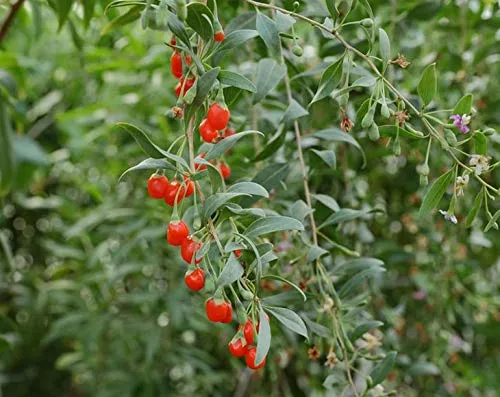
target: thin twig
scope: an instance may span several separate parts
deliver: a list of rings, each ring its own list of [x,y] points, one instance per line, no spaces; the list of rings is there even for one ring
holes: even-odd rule
[[[2,24],[0,28],[0,44],[4,40],[12,24],[17,13],[23,4],[25,0],[19,0],[13,4],[12,5],[10,10],[7,16]]]

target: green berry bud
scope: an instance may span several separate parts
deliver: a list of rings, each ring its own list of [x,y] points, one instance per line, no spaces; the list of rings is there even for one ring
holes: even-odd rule
[[[373,26],[373,20],[370,18],[366,18],[362,20],[361,23],[362,26],[369,28]]]
[[[393,149],[393,153],[397,156],[401,155],[401,146],[399,140],[397,140],[394,142]]]
[[[378,140],[380,137],[379,129],[376,123],[371,123],[373,124],[369,127],[368,134],[369,138],[374,141]]]
[[[363,118],[361,124],[362,128],[368,128],[372,125],[374,117],[376,106],[377,105],[375,105],[371,107]]]
[[[427,163],[424,163],[417,166],[417,171],[420,175],[424,176],[428,176],[430,172],[430,171],[429,167]]]
[[[294,55],[298,57],[301,57],[303,55],[303,51],[302,47],[301,47],[297,44],[295,44],[292,48],[291,50]]]
[[[386,103],[384,102],[381,107],[381,114],[383,117],[387,119],[390,118],[391,115],[390,110]]]
[[[428,184],[428,176],[422,175],[420,177],[420,185],[423,186],[427,186]]]

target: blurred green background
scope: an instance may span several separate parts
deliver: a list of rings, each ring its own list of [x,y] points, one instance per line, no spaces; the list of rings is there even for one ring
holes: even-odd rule
[[[26,1],[0,46],[0,83],[4,108],[15,133],[13,154],[17,163],[10,192],[0,197],[0,395],[5,397],[106,396],[335,396],[340,394],[333,385],[321,385],[331,370],[307,358],[308,345],[273,326],[273,344],[266,370],[253,374],[239,361],[228,358],[227,345],[235,326],[208,324],[203,311],[204,296],[189,294],[182,281],[185,270],[177,255],[165,242],[164,234],[170,211],[161,203],[146,199],[146,172],[131,174],[119,184],[119,174],[145,157],[132,139],[113,125],[122,120],[146,128],[160,145],[167,146],[182,132],[168,113],[176,101],[169,69],[170,50],[163,44],[171,35],[167,32],[141,28],[139,19],[127,25],[109,24],[123,9],[104,14],[105,1],[96,1],[94,17],[85,29],[82,7],[75,3],[69,23],[58,29],[57,15],[42,0]],[[369,142],[357,128],[353,129],[368,154],[368,166],[362,170],[343,149],[338,155],[338,169],[317,171],[311,179],[318,192],[331,195],[344,207],[383,206],[387,215],[345,223],[337,232],[344,244],[385,261],[387,272],[370,287],[372,297],[369,309],[375,319],[383,321],[383,349],[399,351],[397,364],[386,383],[402,396],[496,396],[500,391],[500,232],[482,233],[480,220],[470,230],[435,217],[432,222],[420,222],[417,215],[421,194],[415,169],[425,150],[412,142],[403,142],[403,155],[397,158],[385,147]],[[440,106],[450,108],[464,92],[473,92],[477,111],[475,121],[498,129],[500,98],[500,22],[498,4],[491,1],[398,1],[371,1],[376,15],[394,40],[393,46],[413,61],[408,73],[396,70],[391,77],[406,90],[415,86],[422,66],[438,59],[440,75]],[[338,46],[302,24],[297,27],[306,54],[296,72],[312,69],[323,58],[338,52]],[[274,193],[274,208],[284,211],[303,194],[298,166],[294,163],[285,185]],[[315,105],[308,127],[315,129],[338,124],[338,105],[325,101]],[[235,180],[247,174],[254,149],[250,140],[234,150],[229,160]],[[220,19],[224,26],[244,11],[243,1],[219,1]],[[245,48],[222,62],[238,65],[251,78],[255,60]],[[273,102],[258,108],[259,130],[273,135]],[[237,98],[232,105],[233,118],[245,125],[248,109],[245,98]],[[475,196],[474,185],[460,204],[459,219],[463,219]],[[302,11],[316,16],[321,11],[320,1],[302,2]],[[491,136],[490,156],[500,158],[500,135]],[[294,92],[306,92],[311,81],[294,81]],[[431,161],[444,168],[448,162],[437,149]],[[10,8],[5,2],[0,7],[0,21],[5,18]],[[352,112],[364,98],[353,95]],[[499,173],[489,176],[493,185],[500,185]],[[276,155],[277,160],[293,153],[291,148]],[[256,41],[254,52],[260,53],[262,44]],[[282,264],[294,255],[281,255]]]

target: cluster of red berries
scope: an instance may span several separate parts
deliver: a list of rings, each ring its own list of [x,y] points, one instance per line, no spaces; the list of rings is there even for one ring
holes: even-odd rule
[[[243,327],[240,325],[237,332],[228,345],[229,350],[232,355],[239,358],[244,357],[247,366],[254,370],[262,368],[266,362],[266,358],[257,366],[255,361],[256,357],[256,347],[252,345],[254,341],[254,328],[253,323],[249,318]],[[255,328],[257,332],[259,331],[260,321]]]
[[[179,81],[175,88],[175,93],[177,97],[185,94],[194,84],[196,78],[192,77],[187,79],[183,76],[183,61],[182,56],[179,51],[175,50],[171,58],[171,70],[172,74],[175,78],[179,79]],[[191,65],[191,58],[188,54],[185,57],[185,62],[188,67]],[[171,45],[175,46],[177,41],[173,38],[170,43]]]
[[[166,176],[154,173],[149,179],[147,188],[149,195],[154,199],[164,199],[169,206],[180,203],[184,198],[189,197],[194,193],[195,187],[194,182],[189,179],[189,177],[184,176],[184,182],[180,183],[175,179],[170,182]]]

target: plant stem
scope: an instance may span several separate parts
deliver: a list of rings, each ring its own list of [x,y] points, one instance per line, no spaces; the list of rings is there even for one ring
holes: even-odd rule
[[[11,5],[11,8],[0,28],[0,43],[4,40],[11,26],[18,11],[19,11],[25,0],[18,0],[18,1]]]

